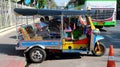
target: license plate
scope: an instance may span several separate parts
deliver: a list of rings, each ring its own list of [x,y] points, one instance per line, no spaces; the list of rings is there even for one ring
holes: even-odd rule
[[[98,25],[103,25],[103,22],[98,22]]]

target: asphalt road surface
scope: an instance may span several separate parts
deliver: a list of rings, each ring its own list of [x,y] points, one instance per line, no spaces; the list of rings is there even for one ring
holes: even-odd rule
[[[90,55],[86,55],[86,53],[76,54],[77,53],[73,54],[57,54],[47,57],[47,58],[44,62],[40,63],[28,63],[26,62],[24,57],[23,55],[23,51],[16,51],[15,48],[16,43],[17,43],[15,35],[15,31],[7,33],[3,35],[0,35],[0,65],[2,65],[2,67],[6,67],[11,64],[12,64],[17,61],[18,62],[23,62],[25,65],[25,67],[107,67],[108,53],[109,49],[108,51],[110,45],[113,45],[115,54],[115,59],[116,67],[119,67],[120,65],[120,21],[118,21],[117,25],[115,27],[103,28],[104,30],[101,31],[101,35],[104,36],[104,40],[101,40],[102,43],[104,43],[107,49],[107,50],[104,56],[100,57],[96,57],[91,55],[90,53]],[[16,64],[20,65],[19,63]],[[4,63],[5,62],[7,63]]]

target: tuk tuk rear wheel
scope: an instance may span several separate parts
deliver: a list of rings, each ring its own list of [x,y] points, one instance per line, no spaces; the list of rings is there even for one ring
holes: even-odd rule
[[[30,61],[35,63],[39,63],[43,62],[46,58],[46,54],[45,50],[37,47],[33,48],[29,51],[28,57]]]
[[[99,46],[96,44],[93,51],[92,52],[93,55],[96,56],[103,56],[104,55],[106,51],[106,47],[103,45],[105,44],[99,43]],[[98,49],[98,47],[99,47],[99,48]]]

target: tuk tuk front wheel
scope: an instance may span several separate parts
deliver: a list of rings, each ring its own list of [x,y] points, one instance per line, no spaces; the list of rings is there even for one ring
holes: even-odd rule
[[[99,43],[99,45],[96,44],[93,51],[92,52],[93,55],[96,56],[103,56],[104,55],[106,51],[106,47],[103,45],[105,44]]]
[[[29,53],[28,57],[29,55],[28,59],[29,58],[31,62],[38,63],[39,63],[43,62],[46,58],[46,54],[45,50],[37,47],[34,48],[32,48],[29,52]]]

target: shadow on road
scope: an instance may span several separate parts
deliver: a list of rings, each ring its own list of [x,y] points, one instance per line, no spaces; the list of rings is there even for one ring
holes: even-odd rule
[[[47,59],[45,60],[56,60],[69,59],[80,59],[85,56],[97,57],[91,54],[79,53],[57,53],[59,54],[55,54],[47,56]]]
[[[91,54],[87,54],[75,53],[55,53],[57,54],[48,55],[45,61],[52,60],[62,60],[75,59],[80,59],[85,56],[87,56],[96,57]],[[28,67],[32,64],[40,64],[38,63],[33,63],[27,62],[26,66],[24,67]]]
[[[107,30],[100,28],[102,29],[98,29],[102,32],[107,32]]]
[[[14,56],[19,56],[23,57],[23,51],[19,51],[15,50],[15,44],[0,44],[0,54],[4,54]]]
[[[11,36],[8,38],[17,39],[17,37],[15,36]]]
[[[79,53],[58,53],[54,54],[47,56],[46,60],[56,60],[69,59],[78,59],[79,57],[79,59],[84,55],[82,55]]]
[[[83,55],[82,55],[79,53],[54,53],[56,54],[48,55],[45,61],[50,60],[59,60],[72,59],[81,59]],[[27,62],[26,66],[24,67],[28,67],[32,64],[37,64],[37,63],[33,63]],[[38,64],[39,64],[40,63],[38,63]]]

